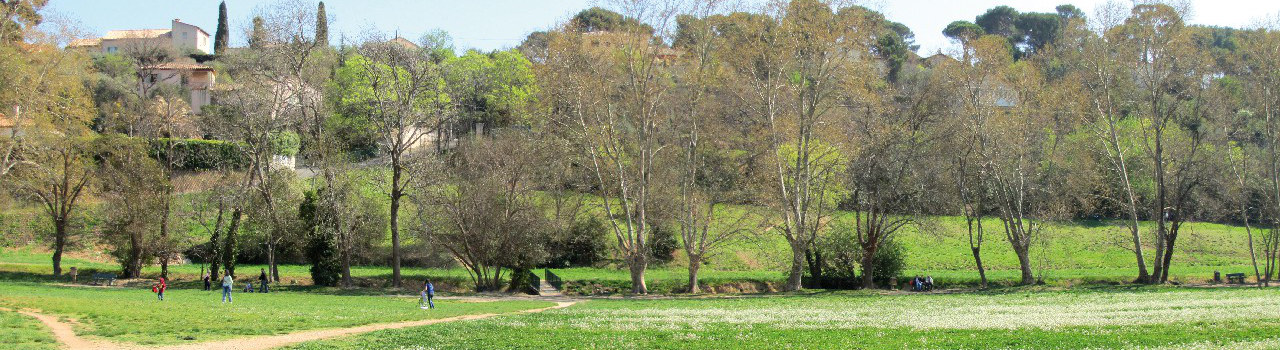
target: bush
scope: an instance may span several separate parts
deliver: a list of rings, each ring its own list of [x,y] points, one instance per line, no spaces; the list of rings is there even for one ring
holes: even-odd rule
[[[905,252],[903,247],[894,240],[885,241],[873,257],[874,264],[874,268],[872,272],[874,281],[878,285],[884,286],[889,285],[891,279],[900,276],[905,265]]]
[[[566,267],[590,267],[598,265],[606,259],[609,247],[608,239],[609,229],[604,221],[593,216],[585,219],[576,221],[568,232],[560,237],[552,238],[547,245],[550,257],[543,267],[561,268]]]
[[[671,262],[674,258],[676,250],[681,248],[680,244],[674,232],[668,228],[661,225],[651,225],[653,234],[649,243],[652,265],[665,265]]]
[[[248,166],[250,161],[241,151],[242,144],[233,142],[210,140],[161,138],[150,140],[150,148],[151,156],[163,163],[169,156],[168,152],[172,149],[172,155],[178,169],[192,171],[203,171],[221,169],[240,169]]]
[[[821,238],[816,244],[816,248],[822,255],[823,277],[821,281],[814,281],[820,288],[839,289],[853,289],[861,287],[862,282],[858,275],[861,270],[862,252],[852,231],[837,228],[828,235]],[[905,265],[904,248],[894,240],[884,241],[873,258],[875,266],[872,272],[873,281],[878,285],[888,285],[891,279],[900,275]]]

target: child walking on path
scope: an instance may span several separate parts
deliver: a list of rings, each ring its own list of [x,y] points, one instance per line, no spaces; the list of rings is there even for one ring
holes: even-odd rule
[[[421,293],[421,298],[419,306],[420,308],[424,307],[430,309],[434,309],[433,296],[434,298],[434,287],[430,280],[426,280],[423,286]]]

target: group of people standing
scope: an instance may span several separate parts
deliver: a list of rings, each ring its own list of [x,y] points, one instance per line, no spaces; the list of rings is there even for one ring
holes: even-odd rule
[[[232,293],[232,289],[236,283],[233,275],[227,274],[221,279],[222,295],[222,303],[229,303],[233,302]],[[269,279],[264,269],[260,270],[258,293],[269,293]],[[212,276],[208,273],[204,273],[202,279],[205,291],[211,290],[212,285],[212,281],[216,276]],[[252,283],[247,283],[244,292],[253,292],[254,290]],[[160,282],[163,283],[163,278]]]
[[[424,281],[420,294],[421,298],[418,306],[423,309],[434,309],[435,307],[433,300],[435,292],[434,286],[429,279]],[[222,295],[222,303],[233,303],[232,292],[235,282],[233,275],[227,274],[221,279]],[[156,293],[158,300],[164,301],[164,293],[167,288],[167,282],[163,277],[158,279],[158,282],[152,286],[152,292]],[[260,286],[259,293],[269,293],[269,287],[268,286],[269,280],[264,268],[260,273],[259,279]],[[205,291],[211,290],[213,276],[208,273],[204,273],[202,279]],[[252,283],[247,283],[244,292],[253,292],[253,287]]]

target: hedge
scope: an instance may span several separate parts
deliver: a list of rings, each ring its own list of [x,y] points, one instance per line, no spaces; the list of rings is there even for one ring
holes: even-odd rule
[[[241,150],[243,143],[213,140],[159,138],[159,139],[148,140],[152,158],[163,161],[168,159],[167,152],[172,148],[176,168],[183,170],[196,171],[202,171],[220,169],[242,169],[249,165],[250,161]]]

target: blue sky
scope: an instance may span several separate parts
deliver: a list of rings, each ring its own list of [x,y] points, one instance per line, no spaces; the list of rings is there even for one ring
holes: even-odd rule
[[[398,32],[404,37],[415,38],[432,29],[441,29],[450,33],[459,49],[474,48],[486,50],[514,47],[530,32],[550,28],[580,10],[596,4],[595,0],[446,0],[326,0],[327,13],[336,19],[330,24],[331,37],[335,44],[342,34],[355,40],[368,30]],[[169,20],[177,18],[200,27],[212,33],[216,27],[218,0],[51,0],[50,10],[78,21],[92,35],[99,36],[112,29],[168,28]],[[956,20],[970,20],[994,6],[1007,4],[1021,11],[1050,12],[1059,4],[1071,3],[1090,13],[1105,0],[870,0],[862,2],[865,6],[880,10],[893,20],[906,24],[916,33],[921,54],[952,50],[952,43],[940,33],[947,23]],[[1239,27],[1252,25],[1265,18],[1280,15],[1280,0],[1192,0],[1192,23]],[[241,27],[248,23],[256,10],[277,0],[227,0],[234,47],[244,44]]]

